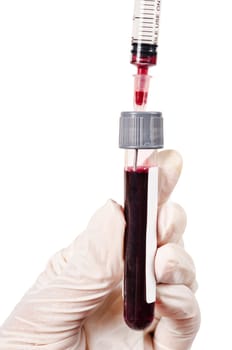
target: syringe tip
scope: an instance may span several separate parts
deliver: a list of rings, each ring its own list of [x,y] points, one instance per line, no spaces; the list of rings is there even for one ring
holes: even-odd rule
[[[149,86],[150,76],[145,74],[138,74],[133,77],[135,77],[134,92],[134,106],[136,110],[144,110],[145,106],[147,102],[148,92]]]

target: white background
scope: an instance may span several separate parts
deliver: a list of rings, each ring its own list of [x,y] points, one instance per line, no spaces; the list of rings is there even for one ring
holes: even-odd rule
[[[123,199],[123,151],[118,149],[118,120],[121,111],[132,109],[132,75],[136,70],[129,64],[130,38],[132,26],[133,1],[50,1],[0,0],[0,325],[18,300],[44,267],[50,255],[70,242],[85,226],[92,213],[110,197],[122,203]],[[231,325],[225,321],[232,311],[231,269],[232,263],[231,244],[231,150],[231,117],[232,113],[231,92],[232,70],[231,31],[231,3],[227,0],[218,1],[212,0],[178,1],[162,0],[160,42],[157,68],[152,69],[153,78],[149,109],[162,111],[165,119],[165,148],[176,148],[182,153],[184,160],[183,175],[172,197],[186,209],[188,216],[188,225],[185,236],[186,247],[195,260],[200,288],[198,294],[202,312],[202,323],[201,330],[192,349],[226,349],[230,343]]]

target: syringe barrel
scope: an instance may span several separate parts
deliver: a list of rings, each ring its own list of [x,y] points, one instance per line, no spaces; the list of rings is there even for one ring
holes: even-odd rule
[[[126,225],[124,247],[124,318],[129,327],[136,329],[144,329],[153,321],[156,292],[156,284],[154,272],[154,260],[156,249],[156,218],[158,198],[158,162],[156,149],[163,147],[163,126],[161,113],[157,112],[123,112],[120,119],[120,131],[119,146],[126,149],[125,156],[124,179],[125,177],[125,213]]]
[[[132,54],[131,63],[139,65],[155,65],[157,57],[158,37],[159,33],[160,11],[161,0],[135,0],[134,12],[133,21],[132,44],[132,48],[131,52]]]

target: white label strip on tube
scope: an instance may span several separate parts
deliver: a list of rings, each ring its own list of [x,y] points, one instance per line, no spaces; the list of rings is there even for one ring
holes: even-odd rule
[[[148,176],[148,182],[147,205],[147,216],[146,239],[146,299],[147,303],[151,303],[155,302],[156,298],[156,284],[154,268],[154,260],[157,247],[157,240],[156,233],[157,219],[158,185],[158,167],[153,167],[149,169]]]

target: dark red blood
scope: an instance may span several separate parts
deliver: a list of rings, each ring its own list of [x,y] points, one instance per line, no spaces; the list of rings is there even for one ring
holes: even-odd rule
[[[138,65],[137,68],[138,68],[137,73],[139,75],[147,75],[148,73],[148,65],[144,66],[142,66]]]
[[[144,329],[153,321],[154,313],[154,303],[146,303],[146,276],[145,272],[146,266],[146,232],[147,210],[148,175],[148,169],[140,167],[135,171],[131,167],[125,171],[125,212],[126,224],[124,248],[124,256],[125,260],[124,269],[124,318],[129,327],[140,330]]]

